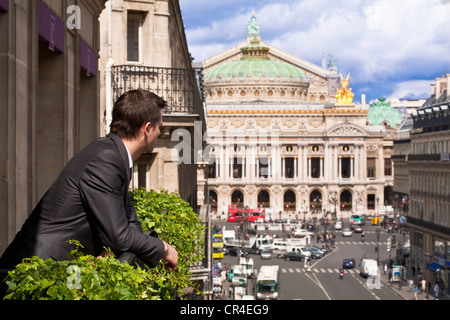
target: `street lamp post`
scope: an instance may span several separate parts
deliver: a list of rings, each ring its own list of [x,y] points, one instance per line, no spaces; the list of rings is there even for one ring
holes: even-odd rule
[[[376,228],[377,242],[377,262],[378,266],[380,265],[379,254],[379,240],[381,229],[382,228],[378,227]]]

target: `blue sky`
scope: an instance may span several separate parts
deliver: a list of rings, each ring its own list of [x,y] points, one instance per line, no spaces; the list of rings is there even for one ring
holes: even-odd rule
[[[389,98],[426,98],[430,96],[430,84],[434,83],[434,79],[450,72],[450,0],[273,0],[179,0],[189,48],[195,62],[199,62],[245,41],[246,37],[246,24],[250,19],[252,11],[256,12],[257,21],[261,24],[261,40],[297,57],[320,66],[324,55],[333,55],[339,72],[345,76],[351,74],[350,86],[355,94],[355,101],[360,101],[362,94],[366,94],[366,100],[370,101],[382,96]]]

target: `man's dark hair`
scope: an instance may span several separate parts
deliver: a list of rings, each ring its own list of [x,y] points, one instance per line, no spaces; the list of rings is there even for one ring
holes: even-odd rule
[[[111,132],[116,134],[124,139],[133,139],[137,137],[140,130],[145,123],[150,122],[153,127],[161,120],[160,110],[165,108],[167,104],[165,100],[153,93],[145,90],[132,90],[125,93],[118,99],[114,105],[112,115],[112,122],[110,126]]]

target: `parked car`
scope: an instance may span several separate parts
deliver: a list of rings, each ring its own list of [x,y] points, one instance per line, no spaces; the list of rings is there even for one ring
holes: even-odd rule
[[[288,251],[290,252],[286,252],[283,257],[284,257],[284,259],[288,261],[293,260],[302,261],[304,257],[304,256],[301,252],[295,251]]]
[[[311,258],[316,259],[322,258],[324,255],[323,251],[310,246],[305,248],[311,253]]]
[[[227,249],[228,253],[228,255],[233,256],[241,257],[245,257],[248,253],[249,252],[244,251],[240,248],[234,247]]]
[[[271,259],[272,257],[272,252],[269,250],[262,250],[260,253],[260,258],[263,259]]]
[[[348,228],[344,228],[346,229],[343,229],[342,234],[342,236],[346,237],[350,237],[352,235],[352,231]]]
[[[343,260],[342,267],[345,269],[353,269],[355,266],[355,259],[353,258],[347,258]]]

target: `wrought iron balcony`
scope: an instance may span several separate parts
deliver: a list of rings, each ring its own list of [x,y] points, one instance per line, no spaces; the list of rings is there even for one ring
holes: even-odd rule
[[[121,65],[112,67],[113,96],[114,102],[124,93],[131,90],[141,89],[150,91],[158,95],[167,101],[168,106],[165,110],[165,114],[202,114],[202,98],[203,96],[202,91],[201,74],[198,70],[192,69],[182,69],[153,67],[129,65]]]

